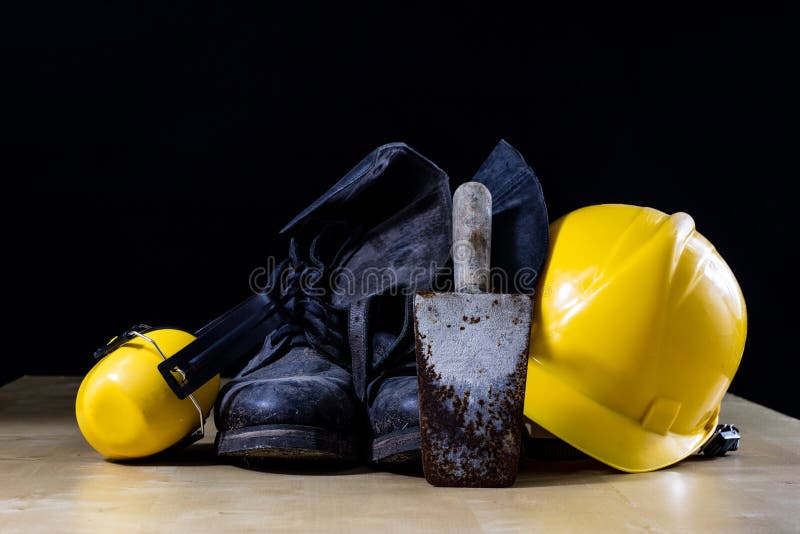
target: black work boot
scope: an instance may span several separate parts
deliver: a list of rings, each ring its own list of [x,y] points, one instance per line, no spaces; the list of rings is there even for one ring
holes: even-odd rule
[[[367,406],[370,436],[369,459],[380,464],[417,464],[420,458],[419,419],[411,298],[375,297],[362,301],[350,309],[350,339],[357,393],[361,390]],[[500,141],[472,179],[487,186],[493,198],[492,279],[494,292],[532,293],[547,252],[548,242],[548,218],[541,187],[536,176],[518,152],[505,141]],[[364,369],[364,385],[359,389],[359,369]],[[354,322],[353,315],[364,317]]]
[[[420,453],[419,420],[419,407],[417,395],[417,377],[413,338],[412,308],[413,294],[405,295],[376,295],[352,304],[349,315],[349,335],[353,359],[354,379],[356,390],[365,403],[368,420],[368,461],[389,464],[404,464],[418,462]]]
[[[414,283],[424,287],[437,267],[446,261],[449,245],[451,201],[447,176],[442,170],[402,143],[394,143],[375,150],[282,231],[293,235],[289,257],[272,274],[268,291],[283,315],[283,325],[267,336],[263,349],[221,391],[216,405],[217,451],[219,455],[296,459],[355,460],[363,443],[364,413],[360,398],[353,386],[351,359],[347,340],[349,311],[352,303]]]
[[[262,349],[222,391],[216,407],[215,420],[220,431],[217,437],[217,453],[224,455],[352,460],[356,458],[357,442],[353,430],[359,414],[351,382],[349,354],[344,337],[344,314],[329,303],[324,285],[328,265],[334,265],[347,243],[346,226],[333,223],[323,227],[319,234],[308,239],[295,237],[291,240],[289,258],[280,264],[272,274],[267,292],[274,302],[279,302],[283,324],[268,335]]]

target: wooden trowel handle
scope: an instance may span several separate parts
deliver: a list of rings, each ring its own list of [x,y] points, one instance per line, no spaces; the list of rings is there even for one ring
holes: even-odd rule
[[[467,182],[458,187],[453,198],[453,252],[455,290],[459,293],[485,293],[489,291],[490,267],[492,203],[491,194],[483,184],[476,182]]]

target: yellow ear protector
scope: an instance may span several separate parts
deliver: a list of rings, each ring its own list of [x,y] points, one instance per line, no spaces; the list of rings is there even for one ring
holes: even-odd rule
[[[171,327],[156,327],[138,325],[117,336],[94,353],[98,361],[82,381],[76,398],[76,416],[80,430],[89,444],[107,458],[121,460],[145,457],[176,446],[186,445],[203,437],[205,420],[213,407],[220,385],[219,371],[254,351],[278,321],[276,309],[267,296],[258,293],[194,333]]]

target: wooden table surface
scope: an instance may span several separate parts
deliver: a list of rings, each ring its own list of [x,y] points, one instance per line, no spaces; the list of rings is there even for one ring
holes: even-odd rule
[[[644,474],[622,474],[593,461],[525,464],[513,489],[461,489],[433,488],[421,477],[375,471],[363,466],[336,472],[276,470],[250,470],[217,462],[213,454],[213,425],[204,441],[171,457],[126,465],[105,461],[82,439],[75,421],[73,407],[79,379],[72,377],[25,377],[0,388],[0,532],[149,532],[264,531],[469,532],[473,531],[588,532],[651,531],[656,532],[800,532],[800,422],[730,394],[723,403],[722,421],[735,423],[743,432],[742,448],[737,452],[715,460],[690,459],[668,469]]]

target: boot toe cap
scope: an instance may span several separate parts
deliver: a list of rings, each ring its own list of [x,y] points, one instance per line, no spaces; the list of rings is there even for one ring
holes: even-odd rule
[[[419,426],[419,410],[417,377],[413,376],[400,376],[387,379],[382,385],[370,406],[369,411],[372,432],[375,437],[396,431]]]
[[[337,383],[322,376],[298,376],[294,377],[252,379],[230,382],[221,390],[215,413],[216,426],[221,430],[231,430],[260,425],[297,425],[317,427],[335,430],[346,430],[352,428],[355,418],[355,410],[352,394],[346,391]]]

